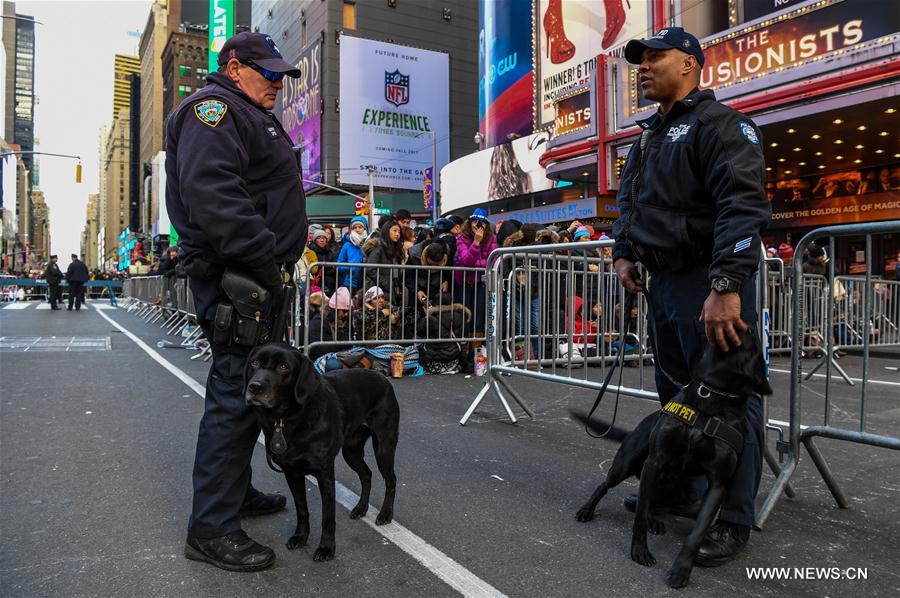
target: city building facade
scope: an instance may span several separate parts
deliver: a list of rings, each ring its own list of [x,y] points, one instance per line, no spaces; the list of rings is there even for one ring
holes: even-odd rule
[[[900,5],[873,0],[843,1],[834,0],[769,2],[761,0],[712,0],[700,3],[652,1],[623,6],[625,21],[605,12],[618,3],[596,3],[597,18],[586,23],[575,18],[569,3],[480,1],[482,44],[479,139],[483,150],[450,164],[442,173],[445,197],[444,209],[466,213],[476,206],[487,207],[493,220],[512,217],[547,224],[589,218],[602,229],[617,217],[615,199],[622,165],[640,130],[636,122],[651,115],[658,107],[641,96],[635,68],[621,57],[626,40],[647,37],[668,26],[682,26],[700,39],[705,55],[700,88],[714,90],[718,99],[750,116],[762,128],[768,189],[774,215],[764,239],[768,247],[794,243],[810,229],[831,224],[900,218],[900,58]],[[862,240],[838,240],[834,256],[839,270],[854,273],[866,271],[858,258]],[[874,250],[882,263],[873,264],[873,272],[892,276],[900,239],[886,235]],[[518,177],[497,177],[491,168],[506,159]],[[509,67],[521,63],[523,55],[532,59],[531,77]],[[510,24],[530,18],[531,28],[516,27],[521,39],[508,35]],[[506,142],[506,132],[529,137]],[[563,31],[549,32],[547,26],[559,22]],[[560,45],[564,36],[575,49]],[[559,19],[546,16],[557,9]]]
[[[451,3],[432,0],[386,2],[382,0],[345,1],[341,0],[272,0],[253,2],[252,29],[271,35],[287,61],[299,65],[304,77],[287,82],[274,111],[296,143],[302,146],[303,173],[307,181],[307,213],[313,221],[345,222],[357,212],[357,200],[315,183],[322,183],[363,196],[368,190],[366,170],[356,154],[370,155],[377,169],[374,179],[376,202],[384,213],[408,208],[420,220],[429,219],[430,211],[423,206],[423,168],[431,166],[433,149],[439,166],[473,151],[472,137],[477,129],[477,100],[474,94],[478,73],[477,5],[473,2]],[[388,138],[383,127],[364,123],[365,112],[349,127],[340,125],[354,107],[369,100],[380,102],[378,113],[390,119],[396,114],[402,130],[404,115],[430,118],[428,128],[404,130],[406,144],[395,135],[391,144],[374,141]],[[433,72],[416,72],[416,65],[428,61],[436,66]],[[398,76],[389,91],[386,75]],[[342,71],[351,84],[342,89]],[[372,82],[355,83],[371,76]],[[388,100],[388,93],[400,94]]]

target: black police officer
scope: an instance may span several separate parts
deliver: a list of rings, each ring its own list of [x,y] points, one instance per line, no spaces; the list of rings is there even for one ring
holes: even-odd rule
[[[218,56],[219,71],[208,76],[206,86],[184,100],[166,122],[166,199],[169,216],[178,232],[198,316],[209,338],[210,323],[220,302],[220,283],[225,266],[241,268],[277,297],[281,294],[280,264],[293,265],[302,253],[307,226],[299,160],[284,129],[271,112],[285,75],[300,77],[300,71],[285,61],[269,35],[245,31],[226,41]],[[268,567],[275,561],[274,551],[251,540],[241,528],[240,516],[272,513],[285,508],[284,496],[263,494],[251,486],[250,458],[260,430],[255,416],[242,397],[243,373],[249,348],[230,345],[213,345],[213,360],[206,387],[205,411],[200,423],[193,476],[194,498],[184,555],[231,571],[253,571]]]
[[[646,98],[659,102],[659,111],[640,123],[643,133],[628,155],[617,200],[621,212],[612,230],[616,239],[613,256],[616,273],[629,292],[648,292],[651,310],[657,386],[662,404],[674,397],[680,386],[688,383],[708,341],[717,343],[725,351],[740,345],[738,334],[757,322],[752,277],[760,258],[761,234],[772,214],[764,189],[765,176],[761,135],[755,124],[744,115],[716,101],[713,91],[698,89],[704,57],[697,38],[678,27],[670,27],[645,40],[632,40],[626,45],[625,58],[638,66],[639,83]],[[759,485],[764,437],[761,398],[749,401],[746,443],[717,521],[704,541],[696,560],[699,565],[714,566],[730,561],[746,544],[754,517],[754,501]],[[635,270],[638,261],[652,273],[647,286]]]

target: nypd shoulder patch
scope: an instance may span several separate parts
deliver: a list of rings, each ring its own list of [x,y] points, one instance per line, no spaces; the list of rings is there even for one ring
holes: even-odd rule
[[[746,122],[740,122],[740,130],[742,134],[747,140],[756,145],[760,144],[760,141],[755,129],[752,125]]]
[[[228,107],[224,102],[217,100],[206,100],[194,104],[194,113],[200,121],[209,126],[215,128],[224,117],[227,112]]]

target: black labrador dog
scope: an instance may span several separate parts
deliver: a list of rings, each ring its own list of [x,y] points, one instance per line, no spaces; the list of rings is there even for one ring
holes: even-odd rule
[[[255,410],[266,440],[266,448],[272,460],[283,469],[297,508],[297,526],[286,546],[292,550],[306,545],[309,534],[309,515],[306,498],[305,476],[311,473],[317,480],[322,503],[322,532],[320,544],[313,556],[314,561],[331,560],[335,553],[335,486],[334,463],[337,453],[341,451],[346,462],[359,476],[361,484],[360,500],[350,513],[351,519],[361,518],[367,512],[371,487],[371,471],[364,461],[364,445],[371,435],[378,468],[385,482],[385,496],[375,525],[384,525],[392,520],[396,486],[394,462],[399,430],[399,406],[391,383],[380,373],[367,369],[350,369],[318,374],[312,362],[298,350],[285,343],[269,343],[255,348],[248,357],[244,380],[245,399]]]
[[[696,514],[696,522],[666,577],[667,584],[676,589],[688,584],[696,554],[723,500],[726,486],[735,471],[745,435],[747,403],[753,394],[768,395],[772,392],[765,375],[763,359],[758,338],[749,331],[741,334],[742,346],[724,353],[716,343],[709,343],[696,369],[695,379],[660,411],[649,415],[624,437],[604,482],[599,485],[590,498],[577,512],[576,518],[583,522],[591,520],[598,503],[610,489],[632,476],[640,478],[639,496],[632,536],[631,559],[643,565],[652,566],[656,562],[647,545],[647,532],[663,533],[663,527],[651,517],[651,513],[678,512],[685,507],[689,478],[703,474],[708,482],[708,489]],[[584,422],[585,415],[573,413],[576,418]]]

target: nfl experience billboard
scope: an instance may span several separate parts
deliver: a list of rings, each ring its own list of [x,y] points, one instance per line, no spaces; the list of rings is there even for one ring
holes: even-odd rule
[[[321,108],[322,104],[321,87],[321,57],[322,45],[320,39],[303,49],[295,65],[301,72],[301,76],[297,78],[285,77],[281,105],[281,121],[292,142],[301,147],[301,163],[304,180],[321,181]],[[304,183],[305,191],[315,187],[315,183]]]
[[[448,54],[341,35],[340,50],[340,157],[341,183],[368,185],[367,164],[376,166],[375,185],[382,187],[422,190],[424,171],[432,164],[432,133],[436,142],[437,171],[449,161],[449,59]]]
[[[649,0],[635,0],[629,3],[624,2],[591,0],[536,0],[535,5],[534,21],[535,80],[534,129],[544,129],[553,125],[555,117],[555,102],[558,96],[564,96],[589,83],[596,68],[597,56],[602,53],[618,53],[629,39],[644,37],[649,27]]]

